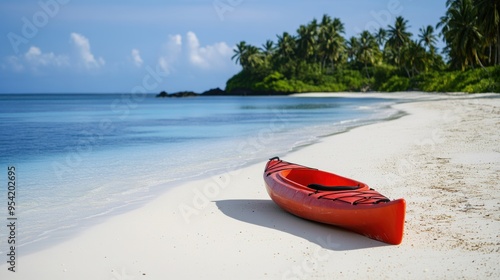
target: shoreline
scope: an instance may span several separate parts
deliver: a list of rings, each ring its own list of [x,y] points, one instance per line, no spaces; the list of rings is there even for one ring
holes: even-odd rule
[[[416,102],[404,103],[392,106],[409,113],[401,118],[355,127],[345,132],[320,138],[318,142],[279,156],[286,160],[332,172],[364,182],[392,199],[403,197],[408,201],[406,230],[402,245],[390,246],[347,231],[302,220],[281,211],[267,196],[262,178],[264,163],[254,164],[212,177],[185,182],[137,209],[110,218],[61,243],[29,255],[19,254],[19,270],[15,273],[8,272],[4,262],[0,267],[0,275],[15,279],[29,278],[116,279],[120,276],[141,279],[161,279],[166,275],[176,279],[196,278],[225,278],[244,275],[245,279],[274,279],[311,278],[330,279],[332,274],[347,278],[354,276],[419,278],[498,277],[500,273],[496,266],[500,258],[497,244],[500,218],[498,213],[500,152],[497,147],[500,99],[482,99],[488,94],[459,96],[446,96],[446,100],[426,100],[425,96]],[[482,188],[462,190],[457,186],[467,184],[472,185],[488,185],[492,195]],[[482,137],[472,138],[478,133],[472,129],[480,131]],[[440,205],[427,204],[436,199]]]
[[[19,244],[21,244],[20,250],[24,251],[27,254],[47,248],[64,240],[71,238],[81,231],[106,220],[111,217],[141,206],[145,204],[155,197],[163,193],[172,186],[178,185],[180,182],[193,180],[208,177],[214,174],[223,173],[227,170],[227,167],[233,168],[237,168],[266,160],[266,155],[262,153],[254,153],[251,158],[244,157],[244,164],[241,159],[233,164],[223,164],[209,169],[205,168],[202,172],[197,172],[189,175],[189,177],[183,176],[178,178],[172,182],[143,186],[149,191],[143,192],[139,192],[139,196],[144,196],[143,200],[137,196],[124,198],[120,201],[128,201],[125,205],[117,201],[116,203],[102,211],[93,211],[89,214],[73,218],[50,223],[57,220],[53,219],[47,223],[35,220],[33,214],[24,214],[24,222],[28,225],[40,225],[33,228],[44,228],[32,235],[26,226],[24,233],[20,237]],[[268,143],[280,137],[280,132],[286,130],[289,123],[286,119],[289,112],[294,112],[288,110],[276,111],[269,121],[265,133],[256,133],[249,138],[242,138],[238,139],[237,143],[245,145],[244,148],[234,149],[236,155],[251,154],[254,149],[256,150]],[[365,125],[371,122],[378,122],[384,120],[379,120],[377,114],[377,120],[370,120],[367,118],[359,118],[365,121],[357,121],[342,123],[337,123],[334,125],[325,123],[323,126],[326,130],[320,130],[312,131],[311,136],[307,133],[303,134],[308,139],[304,139],[300,136],[296,137],[287,137],[293,142],[282,146],[282,148],[270,148],[273,150],[280,150],[277,153],[283,154],[300,148],[318,142],[320,138],[333,134],[341,133],[346,129],[351,127]],[[387,113],[380,114],[381,118],[392,115],[392,112],[397,110],[387,109]],[[86,186],[85,182],[79,180],[73,183],[82,186]],[[108,180],[113,183],[117,182],[116,176],[111,176]],[[0,253],[4,254],[6,249],[0,246]],[[31,201],[25,198],[22,203],[27,204]],[[320,103],[315,101],[312,97],[309,102]],[[380,109],[384,111],[390,106],[386,106]],[[288,97],[279,97],[284,100],[289,99]],[[134,184],[135,179],[131,179],[131,184]],[[212,99],[212,102],[218,102],[217,99]],[[143,174],[154,174],[150,171]],[[303,101],[292,98],[300,103]],[[34,179],[38,176],[29,175]],[[28,171],[32,168],[22,168]],[[47,217],[55,217],[51,215],[44,215]],[[74,209],[81,209],[77,205]],[[67,98],[73,97],[67,94]],[[312,122],[315,125],[320,123]],[[46,203],[47,206],[53,203]],[[110,99],[115,99],[112,95]],[[323,122],[319,118],[318,122]],[[272,152],[269,154],[274,154],[277,152]],[[133,189],[134,185],[129,187]],[[88,166],[81,169],[89,168]],[[44,210],[49,208],[41,208]]]

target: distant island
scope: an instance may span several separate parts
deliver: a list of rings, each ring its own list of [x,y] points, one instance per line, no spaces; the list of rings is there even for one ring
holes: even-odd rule
[[[500,92],[500,22],[498,18],[500,7],[495,1],[473,0],[446,0],[447,10],[436,25],[421,26],[417,37],[408,31],[409,22],[399,15],[393,24],[372,32],[365,30],[356,36],[346,39],[344,25],[339,18],[333,18],[326,14],[320,20],[314,19],[307,24],[299,26],[295,34],[284,33],[277,36],[277,41],[268,40],[260,47],[248,44],[244,40],[237,44],[232,59],[243,69],[227,81],[225,90],[213,89],[200,94],[203,95],[258,95],[285,94],[301,92],[355,92],[378,91],[387,92],[412,90],[430,92]],[[200,95],[192,92],[181,92],[173,94],[161,93],[157,97],[187,97]],[[440,53],[436,46],[439,37],[447,44]]]
[[[167,93],[165,90],[156,95],[157,98],[186,98],[190,97],[209,96],[253,96],[276,95],[287,95],[291,93],[271,92],[260,92],[251,90],[239,89],[228,92],[219,88],[214,88],[201,93],[197,93],[192,91],[183,91],[171,93]]]
[[[183,91],[179,92],[171,93],[170,94],[164,91],[160,92],[156,97],[161,98],[176,98],[193,97],[202,96],[200,95],[209,96],[226,95],[225,91],[219,88],[214,88],[216,89],[211,89],[202,93],[198,93],[191,91]]]

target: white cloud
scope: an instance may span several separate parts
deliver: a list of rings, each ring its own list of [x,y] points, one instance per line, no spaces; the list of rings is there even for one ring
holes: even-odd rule
[[[231,62],[232,49],[224,42],[214,43],[216,44],[201,47],[198,39],[194,32],[187,32],[187,42],[188,54],[189,60],[193,65],[203,69],[212,69],[224,67],[227,63]]]
[[[173,70],[173,66],[179,59],[181,55],[182,51],[182,36],[178,34],[176,35],[170,35],[168,41],[164,47],[164,54],[160,57],[158,61],[159,65],[164,72],[168,74]]]
[[[210,45],[202,46],[201,45],[195,33],[190,31],[186,35],[186,42],[184,45],[182,35],[170,35],[168,40],[164,47],[163,55],[158,60],[159,65],[164,72],[171,73],[173,69],[180,65],[182,66],[189,65],[193,66],[198,69],[207,70],[213,70],[226,69],[232,65],[231,58],[233,51],[225,42],[221,42]]]
[[[80,57],[83,62],[85,67],[88,68],[98,68],[104,65],[105,63],[104,59],[100,56],[97,60],[94,56],[91,51],[89,40],[84,36],[80,34],[76,33],[71,33],[71,38],[73,42],[76,46],[79,52]]]
[[[135,49],[132,49],[131,53],[134,64],[138,67],[141,67],[143,64],[143,59],[141,58],[139,50]]]
[[[27,68],[32,70],[36,72],[41,67],[48,67],[52,66],[57,67],[64,67],[70,65],[69,61],[69,57],[65,55],[56,55],[52,52],[48,53],[43,53],[41,49],[35,46],[31,46],[26,53],[16,56],[10,56],[6,57],[7,63],[14,72],[22,72]]]
[[[41,49],[35,46],[31,46],[30,48],[24,55],[25,60],[34,67],[43,66],[47,66],[51,65],[56,66],[69,66],[69,57],[62,55],[56,55],[52,52],[48,53],[42,53]]]
[[[171,36],[169,36],[170,38],[171,43],[175,46],[181,46],[182,44],[182,36],[178,34],[177,35]]]

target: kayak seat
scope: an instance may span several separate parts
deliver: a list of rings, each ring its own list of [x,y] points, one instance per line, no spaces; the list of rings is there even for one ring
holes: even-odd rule
[[[359,185],[355,186],[327,186],[319,184],[309,184],[307,187],[311,189],[325,191],[339,191],[356,190],[360,188],[360,186]]]

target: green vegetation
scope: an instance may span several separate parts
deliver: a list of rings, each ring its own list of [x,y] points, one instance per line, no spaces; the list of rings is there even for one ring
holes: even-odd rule
[[[340,19],[324,15],[320,21],[314,19],[306,25],[301,25],[294,36],[286,32],[277,36],[277,42],[268,39],[260,48],[250,45],[243,41],[237,45],[232,59],[242,66],[242,70],[226,82],[226,92],[242,90],[263,93],[282,93],[323,91],[327,92],[350,91],[399,91],[416,90],[429,91],[500,92],[500,5],[499,1],[483,0],[447,0],[447,11],[435,28],[431,25],[420,28],[418,36],[413,36],[408,30],[409,22],[402,17],[397,17],[394,23],[373,33],[364,30],[357,36],[345,39],[344,25]],[[439,35],[446,45],[442,52],[446,59],[438,52],[436,45]]]

